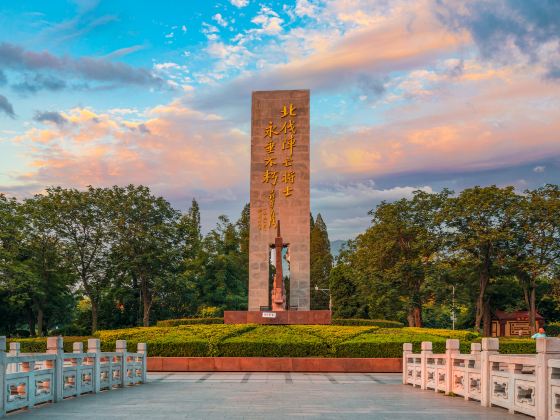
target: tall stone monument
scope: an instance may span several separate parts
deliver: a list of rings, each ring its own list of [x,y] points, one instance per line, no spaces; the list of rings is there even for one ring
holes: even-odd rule
[[[310,310],[310,94],[308,90],[285,90],[281,91],[260,91],[252,93],[252,118],[250,186],[249,287],[249,298],[248,311],[224,311],[224,324],[252,323],[267,324],[330,324],[332,313],[328,310]],[[275,252],[276,268],[273,284],[269,284],[271,251]],[[282,267],[284,257],[289,268],[289,283],[284,285]],[[281,251],[287,247],[285,256]],[[284,295],[289,288],[289,296]]]
[[[269,262],[271,246],[275,244],[276,224],[281,220],[283,241],[288,245],[290,262],[289,277],[289,306],[298,310],[309,310],[310,304],[310,99],[309,90],[289,90],[287,91],[257,91],[252,94],[251,168],[250,179],[250,208],[249,281],[249,311],[256,311],[269,306],[270,297],[269,282]]]

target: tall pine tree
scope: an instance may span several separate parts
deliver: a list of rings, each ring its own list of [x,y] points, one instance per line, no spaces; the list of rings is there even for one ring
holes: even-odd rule
[[[333,258],[330,249],[330,242],[328,236],[326,224],[323,220],[321,215],[318,214],[311,230],[310,251],[310,265],[311,271],[310,275],[311,297],[311,309],[329,309],[329,277],[333,262]],[[315,290],[317,288],[324,290]]]

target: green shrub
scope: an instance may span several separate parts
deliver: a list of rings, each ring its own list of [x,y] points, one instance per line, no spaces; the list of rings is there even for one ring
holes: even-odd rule
[[[404,327],[403,331],[416,333],[423,334],[427,334],[440,337],[452,339],[458,339],[462,341],[471,341],[476,339],[481,336],[477,333],[466,330],[454,330],[442,329],[428,328],[408,327]]]
[[[36,337],[34,338],[14,338],[6,340],[8,343],[13,342],[17,342],[21,344],[20,348],[22,353],[45,353],[47,349],[47,337]],[[73,342],[82,342],[84,345],[84,350],[87,349],[87,341],[89,337],[79,336],[66,336],[64,338],[63,345],[64,351],[69,353],[73,351]]]
[[[157,324],[158,327],[170,327],[182,325],[209,324],[223,324],[224,322],[223,318],[216,317],[214,318],[190,318],[174,319],[158,321]]]
[[[380,327],[374,326],[367,327],[361,326],[343,326],[321,325],[291,325],[288,327],[297,332],[315,336],[324,341],[330,346],[342,342],[346,341],[363,334],[375,332]]]
[[[545,325],[545,329],[547,336],[552,337],[556,337],[560,336],[560,323],[556,322],[550,322],[552,323],[548,323]]]
[[[261,357],[402,357],[402,343],[412,342],[414,352],[419,352],[421,341],[432,341],[434,353],[444,353],[446,338],[455,338],[460,340],[462,353],[470,353],[470,342],[481,342],[481,337],[477,334],[467,331],[420,328],[382,328],[375,326],[299,325],[284,326],[280,325],[231,325],[221,324],[207,325],[181,325],[170,327],[142,327],[114,330],[99,331],[94,335],[101,340],[102,351],[114,351],[116,339],[126,339],[129,351],[135,351],[137,343],[144,342],[148,344],[148,355],[153,356],[178,356],[199,357],[204,356]],[[500,338],[500,353],[509,354],[535,353],[535,340],[514,338]],[[9,339],[21,343],[22,352],[46,352],[46,338]],[[66,352],[72,352],[72,343],[76,341],[83,342],[86,350],[88,337],[81,336],[64,337],[64,348]]]
[[[218,344],[218,352],[220,356],[270,357],[326,357],[329,353],[329,349],[327,343],[315,336],[309,334],[305,334],[303,330],[298,331],[289,327],[279,325],[277,326],[261,326],[245,333],[234,337],[229,338]]]
[[[526,338],[500,338],[499,347],[499,352],[503,354],[527,354],[536,353],[536,342],[534,339]]]
[[[382,328],[400,328],[405,326],[401,322],[395,321],[386,320],[364,319],[333,319],[330,325],[353,326],[376,326]]]

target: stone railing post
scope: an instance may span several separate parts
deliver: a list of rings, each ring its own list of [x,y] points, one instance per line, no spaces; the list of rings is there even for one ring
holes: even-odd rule
[[[420,357],[421,361],[421,382],[420,386],[422,390],[427,389],[427,362],[429,357],[433,355],[432,348],[432,342],[425,341],[421,343],[421,353]]]
[[[53,402],[57,402],[62,401],[63,397],[64,376],[63,373],[64,362],[63,351],[63,339],[60,335],[56,337],[47,337],[47,354],[56,354],[56,359],[54,365],[54,385]]]
[[[127,345],[126,340],[117,340],[116,343],[116,352],[122,354],[121,377],[121,386],[124,387],[127,385],[128,376],[127,373]]]
[[[550,399],[552,396],[549,391],[549,374],[548,361],[553,358],[560,358],[560,338],[538,338],[536,341],[537,356],[536,357],[536,368],[535,375],[536,387],[535,391],[536,409],[536,419],[541,420],[549,419]]]
[[[407,384],[408,367],[407,365],[408,361],[408,357],[412,354],[412,350],[413,348],[412,343],[403,343],[403,349],[402,376],[403,384]]]
[[[8,355],[11,356],[19,356],[21,352],[21,344],[17,342],[10,342],[9,345],[9,350]],[[7,369],[7,373],[19,372],[19,364],[12,364],[9,371]]]
[[[453,357],[459,353],[460,344],[459,340],[455,339],[446,339],[446,361],[445,390],[445,394],[448,395],[452,393],[453,387],[453,363],[454,365]]]
[[[83,353],[83,343],[81,342],[74,342],[73,345],[73,353],[78,354]]]
[[[482,347],[480,343],[471,343],[471,355],[474,355],[480,357],[480,355]]]
[[[93,391],[95,393],[99,393],[101,388],[101,383],[100,358],[101,348],[99,339],[88,339],[87,353],[94,353],[93,364],[93,384],[94,382]]]
[[[138,353],[143,355],[142,360],[142,383],[146,384],[147,380],[147,344],[145,343],[138,343],[137,346],[137,351]]]
[[[491,379],[491,372],[492,368],[490,360],[491,355],[498,354],[499,346],[499,338],[483,338],[482,341],[480,358],[481,384],[481,405],[488,408],[490,405],[492,388]]]
[[[4,417],[6,413],[6,400],[7,396],[5,395],[6,389],[6,367],[7,367],[5,350],[6,350],[6,336],[0,336],[0,417]]]

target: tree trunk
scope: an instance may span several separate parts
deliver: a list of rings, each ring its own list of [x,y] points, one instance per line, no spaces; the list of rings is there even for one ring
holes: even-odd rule
[[[92,334],[97,331],[98,325],[98,303],[94,300],[90,298],[91,304],[92,324]]]
[[[409,309],[409,312],[407,316],[408,326],[411,327],[422,327],[423,322],[422,321],[422,311],[421,307],[417,306],[414,306]]]
[[[413,309],[415,327],[421,327],[423,326],[422,317],[422,312],[421,307],[417,306]]]
[[[146,280],[143,275],[140,277],[141,285],[141,289],[143,308],[143,326],[148,327],[150,320],[150,312],[152,304],[152,297],[149,290],[147,278]]]
[[[407,318],[408,326],[410,327],[414,327],[414,316],[412,310],[408,312]]]
[[[486,265],[481,272],[479,276],[479,294],[477,300],[476,308],[475,325],[475,331],[480,333],[483,318],[484,314],[485,298],[485,291],[488,284],[489,278],[489,271]]]
[[[530,294],[529,315],[529,321],[531,330],[531,334],[535,334],[536,333],[538,329],[536,323],[536,286],[535,282],[531,282]]]
[[[483,336],[488,337],[492,336],[492,323],[490,306],[489,301],[485,301],[484,305],[483,318]]]
[[[28,314],[28,322],[30,334],[31,337],[35,337],[36,335],[36,319],[31,309],[29,309]]]
[[[43,311],[39,306],[37,309],[37,330],[39,338],[44,336],[43,329],[44,312]]]

